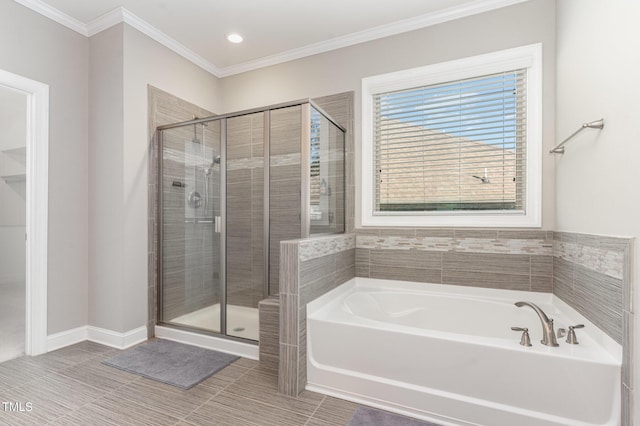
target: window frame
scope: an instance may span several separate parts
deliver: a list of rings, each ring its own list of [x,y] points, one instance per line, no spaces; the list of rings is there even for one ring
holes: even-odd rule
[[[541,227],[542,181],[542,45],[539,43],[476,56],[363,78],[362,83],[362,142],[361,159],[362,187],[361,218],[362,226],[450,226],[473,227]],[[525,212],[495,211],[457,211],[375,212],[374,183],[373,95],[381,93],[396,91],[510,71],[526,67],[527,88],[526,111],[526,179]]]

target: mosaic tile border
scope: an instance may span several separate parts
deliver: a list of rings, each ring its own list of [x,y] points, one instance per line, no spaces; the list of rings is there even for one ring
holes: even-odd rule
[[[553,256],[577,264],[593,271],[601,273],[617,279],[623,279],[625,275],[625,251],[631,240],[626,238],[600,237],[595,235],[583,234],[558,233],[555,237]]]
[[[373,249],[407,250],[412,249],[428,251],[481,253],[504,254],[549,255],[553,253],[553,243],[545,239],[483,238],[428,237],[382,236],[358,235],[356,248]]]
[[[356,248],[356,238],[355,234],[342,234],[338,235],[315,238],[301,241],[299,245],[299,257],[300,261],[305,261],[328,255],[337,253]]]

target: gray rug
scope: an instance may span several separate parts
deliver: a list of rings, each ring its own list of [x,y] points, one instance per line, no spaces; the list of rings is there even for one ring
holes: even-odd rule
[[[152,341],[141,344],[103,361],[104,364],[171,385],[186,389],[190,389],[240,357],[167,340],[156,339]]]
[[[440,426],[436,424],[407,417],[397,414],[391,413],[373,408],[360,406],[356,410],[349,423],[349,426]]]

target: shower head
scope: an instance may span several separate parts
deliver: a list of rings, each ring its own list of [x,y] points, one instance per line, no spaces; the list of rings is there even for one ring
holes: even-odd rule
[[[218,156],[214,157],[208,168],[205,171],[205,176],[209,177],[212,173],[213,172],[213,168],[216,164],[220,164],[221,160],[221,159],[220,155],[216,155]]]
[[[193,143],[201,144],[202,143],[200,139],[198,138],[197,133],[197,123],[195,123],[193,124],[194,128],[194,135],[191,141]],[[206,123],[199,123],[202,125],[203,129],[203,139],[204,137],[204,127],[206,127],[209,125]],[[192,115],[193,120],[197,120],[200,118],[194,115],[193,117]]]

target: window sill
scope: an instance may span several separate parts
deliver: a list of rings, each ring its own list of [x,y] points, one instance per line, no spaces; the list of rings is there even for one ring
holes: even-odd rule
[[[368,215],[364,214],[362,218],[362,226],[391,227],[474,227],[503,228],[507,227],[530,228],[539,228],[542,226],[540,213],[535,214],[531,213],[526,215],[520,213],[507,214],[503,213],[497,214],[493,213],[479,214],[462,214],[455,215],[447,211],[445,215],[433,214],[428,215],[418,214],[411,215],[403,214]]]

